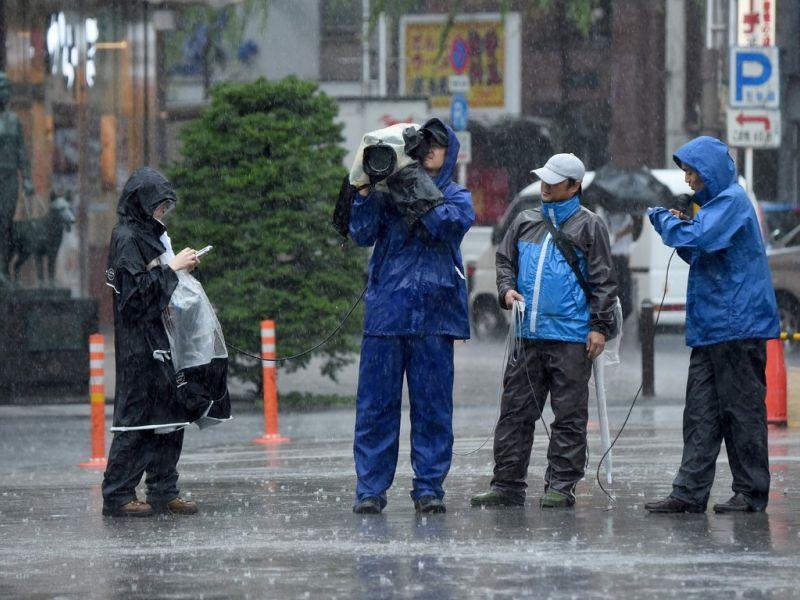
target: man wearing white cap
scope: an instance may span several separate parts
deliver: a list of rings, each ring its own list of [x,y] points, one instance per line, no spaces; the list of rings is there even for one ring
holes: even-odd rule
[[[525,305],[520,332],[522,356],[506,366],[500,416],[495,430],[494,443],[495,468],[490,491],[471,497],[472,506],[521,506],[525,503],[527,471],[532,447],[535,422],[540,418],[548,392],[555,418],[551,426],[544,494],[539,502],[542,508],[571,507],[575,501],[575,485],[584,475],[587,448],[588,386],[592,361],[603,351],[606,339],[613,329],[617,290],[607,229],[599,217],[580,205],[581,184],[585,171],[582,161],[572,154],[556,154],[543,167],[533,171],[541,180],[542,207],[522,212],[508,230],[496,253],[497,283],[501,308],[510,309],[516,301]]]

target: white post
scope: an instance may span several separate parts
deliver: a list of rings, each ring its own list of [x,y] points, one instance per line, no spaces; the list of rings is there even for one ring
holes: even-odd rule
[[[387,39],[387,31],[388,27],[386,13],[382,12],[379,17],[378,23],[379,47],[379,55],[378,92],[381,97],[387,96],[387,64],[388,60]]]
[[[729,48],[738,45],[738,33],[737,29],[738,19],[738,0],[729,0],[728,29],[728,38]]]
[[[464,163],[458,163],[458,183],[463,187],[467,187],[467,165]]]
[[[681,146],[689,140],[684,127],[686,90],[685,82],[686,76],[686,48],[685,23],[686,13],[685,4],[686,0],[667,0],[665,20],[665,64],[667,76],[665,83],[665,121],[666,137],[664,161],[665,166],[672,166],[672,157],[676,148]]]
[[[370,7],[369,0],[362,0],[362,95],[365,96],[369,95],[370,79],[369,37],[369,19]]]
[[[749,195],[753,193],[753,147],[745,147],[745,168],[746,190]]]
[[[607,479],[608,483],[612,483],[613,460],[612,457],[609,424],[607,409],[606,393],[604,381],[605,356],[601,353],[592,363],[596,393],[599,425],[603,452],[608,452],[605,459]]]

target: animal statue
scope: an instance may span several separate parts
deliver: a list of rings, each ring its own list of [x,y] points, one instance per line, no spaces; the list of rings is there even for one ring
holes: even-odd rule
[[[18,282],[21,268],[31,255],[35,257],[39,286],[46,284],[53,286],[55,281],[55,271],[56,259],[63,237],[64,231],[69,231],[75,222],[75,217],[71,208],[71,191],[61,196],[51,191],[49,212],[43,217],[13,222],[11,252],[14,282]],[[44,267],[44,261],[47,257],[48,278],[45,282]]]

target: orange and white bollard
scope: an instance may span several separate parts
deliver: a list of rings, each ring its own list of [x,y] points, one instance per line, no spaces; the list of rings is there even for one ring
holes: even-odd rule
[[[765,402],[767,411],[767,421],[769,425],[787,426],[787,373],[781,340],[767,340],[767,359],[765,372],[767,387]]]
[[[289,438],[281,436],[278,431],[278,411],[276,357],[276,347],[275,324],[273,320],[263,320],[261,324],[261,345],[263,388],[263,405],[265,425],[264,434],[260,437],[254,439],[254,443],[269,444],[289,441]]]
[[[107,463],[105,455],[105,401],[104,378],[104,337],[99,334],[94,334],[89,337],[90,359],[90,401],[91,413],[90,417],[91,427],[91,457],[88,461],[82,462],[78,466],[86,468],[105,469]]]

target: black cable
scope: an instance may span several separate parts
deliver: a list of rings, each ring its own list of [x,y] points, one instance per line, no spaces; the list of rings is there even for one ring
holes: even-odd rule
[[[526,375],[532,395],[539,414],[534,420],[534,422],[541,420],[548,438],[550,440],[550,433],[546,423],[543,418],[543,404],[540,408],[536,395],[527,367],[527,356],[523,338],[520,336],[514,336],[521,340],[520,345],[523,355],[522,359]],[[472,450],[465,452],[459,452],[453,451],[454,455],[465,457],[474,454],[483,448],[494,435],[500,412],[500,405],[498,405],[497,416],[495,420],[495,424],[486,439],[477,447]],[[507,337],[506,350],[504,357],[503,378],[501,384],[504,388],[505,376],[505,372],[509,365],[511,359],[508,355],[508,345],[510,340]],[[513,331],[514,322],[510,326]],[[500,403],[503,401],[501,395]]]
[[[297,354],[281,357],[277,357],[273,359],[265,359],[261,356],[259,356],[241,349],[227,342],[226,346],[240,354],[259,360],[268,360],[272,362],[281,362],[295,359],[311,353],[325,344],[339,332],[358,305],[364,296],[367,290],[367,286],[365,286],[354,303],[334,330],[323,340],[314,346]]]
[[[629,418],[643,388],[643,381],[637,391],[630,406],[624,421],[613,440],[601,457],[596,470],[596,480],[600,488],[614,505],[605,510],[614,510],[616,507],[616,500],[606,489],[603,485],[600,478],[600,470],[603,462],[613,448],[628,422]],[[654,331],[657,326],[666,296],[668,285],[668,278],[670,266],[676,250],[673,250],[668,261],[666,270],[664,290],[659,306],[654,325]]]
[[[544,401],[540,406],[536,397],[536,393],[527,368],[527,353],[523,340],[522,346],[524,365],[526,375],[533,398],[535,404],[539,413],[538,417],[534,421],[534,427],[537,420],[541,421],[549,441],[551,438],[549,430],[546,423],[543,418]],[[544,400],[546,401],[546,396]]]

